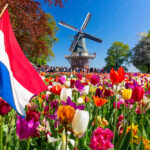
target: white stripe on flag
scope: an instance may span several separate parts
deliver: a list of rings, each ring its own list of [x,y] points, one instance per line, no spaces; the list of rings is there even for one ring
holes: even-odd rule
[[[4,35],[2,31],[0,29],[0,62],[1,62],[7,67],[10,77],[11,84],[13,95],[15,105],[18,112],[20,114],[23,116],[25,116],[25,106],[28,102],[30,99],[34,94],[30,92],[21,85],[14,77],[10,67],[10,64],[8,56],[5,50],[4,39]]]

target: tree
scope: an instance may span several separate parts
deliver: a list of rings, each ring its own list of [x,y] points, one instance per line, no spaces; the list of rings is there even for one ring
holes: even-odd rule
[[[124,42],[115,41],[112,45],[108,50],[107,53],[107,57],[105,58],[106,64],[105,69],[109,69],[110,70],[111,68],[115,68],[117,71],[119,67],[124,65],[124,63],[128,63],[128,59],[130,55],[129,45],[128,47],[128,45],[123,43]],[[127,67],[125,66],[124,67],[127,71]]]
[[[1,11],[7,2],[9,5],[9,8],[8,6],[12,27],[18,42],[22,49],[25,54],[32,62],[33,59],[35,63],[38,61],[35,61],[39,58],[41,59],[42,55],[44,55],[46,60],[49,56],[55,57],[54,56],[54,55],[51,48],[52,48],[54,40],[55,41],[57,41],[56,34],[57,30],[56,24],[53,18],[50,14],[46,14],[42,9],[42,3],[39,2],[35,0],[4,0],[0,1],[0,9]],[[62,0],[42,0],[46,3],[50,5],[49,6],[53,5],[63,7]]]
[[[131,62],[132,62],[134,66],[140,70],[141,72],[150,73],[150,31],[146,34],[144,35],[146,36],[142,36],[140,41],[138,43],[132,50]]]

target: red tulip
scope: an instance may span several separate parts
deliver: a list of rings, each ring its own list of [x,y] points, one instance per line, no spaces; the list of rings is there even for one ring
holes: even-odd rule
[[[57,95],[60,95],[61,91],[63,87],[59,85],[55,85],[57,86],[52,86],[51,90],[50,88],[50,92],[51,92]]]
[[[138,101],[138,102],[143,98],[144,94],[144,88],[141,86],[135,86],[132,91],[132,97],[131,97],[134,101]]]
[[[70,80],[71,88],[74,88],[75,82],[76,81],[72,79]]]
[[[0,115],[5,115],[11,110],[11,106],[1,98],[0,99]]]
[[[42,113],[37,111],[33,110],[35,111],[28,110],[27,113],[26,120],[29,121],[33,119],[35,123],[36,122],[39,121],[41,114]]]
[[[117,84],[122,82],[125,78],[125,73],[123,67],[121,67],[117,70],[119,71],[115,71],[112,67],[112,70],[110,72],[110,78],[113,84]]]

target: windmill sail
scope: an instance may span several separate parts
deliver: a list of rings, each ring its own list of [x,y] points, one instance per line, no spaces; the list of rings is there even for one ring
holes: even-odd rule
[[[83,35],[84,37],[95,41],[101,43],[103,41],[101,39],[89,34],[84,32]]]
[[[75,27],[73,27],[73,26],[66,23],[62,21],[60,21],[59,24],[63,26],[73,30],[78,32],[79,30]]]
[[[78,42],[80,38],[80,33],[77,33],[69,49],[69,51],[73,51]]]
[[[85,30],[89,22],[92,15],[92,14],[88,12],[88,13],[84,21],[80,30]]]
[[[87,33],[83,32],[86,28],[89,22],[92,15],[91,13],[88,13],[79,31],[76,27],[75,27],[61,21],[61,22],[58,23],[63,26],[72,30],[76,31],[77,33],[74,37],[73,43],[72,41],[70,48],[69,47],[69,51],[71,52],[71,55],[66,55],[65,57],[69,62],[72,68],[73,66],[73,68],[80,67],[89,67],[90,60],[92,60],[96,57],[96,53],[90,54],[89,54],[87,49],[86,47],[85,38],[87,38],[100,43],[103,41],[101,39]]]

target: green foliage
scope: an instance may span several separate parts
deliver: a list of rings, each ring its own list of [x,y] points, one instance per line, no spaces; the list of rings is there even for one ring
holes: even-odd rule
[[[150,71],[150,31],[145,35],[147,36],[143,36],[136,46],[132,49],[132,54],[131,61],[135,67],[139,69],[142,72],[149,73]]]
[[[47,15],[47,23],[48,27],[51,31],[50,36],[47,32],[44,36],[42,34],[40,38],[40,39],[44,41],[45,41],[46,50],[46,54],[45,52],[44,54],[42,49],[36,50],[38,51],[36,56],[35,54],[33,58],[33,55],[32,57],[30,56],[28,57],[30,61],[36,64],[37,65],[46,65],[47,61],[49,61],[52,59],[50,58],[55,58],[55,56],[52,49],[53,48],[53,44],[58,41],[58,38],[56,38],[56,34],[58,30],[58,26],[57,28],[56,23],[53,17],[49,12]],[[44,26],[43,27],[44,29]]]
[[[106,64],[105,68],[108,69],[115,68],[116,70],[121,66],[122,66],[126,63],[128,63],[128,59],[130,55],[129,45],[128,47],[128,45],[123,43],[124,42],[115,41],[112,45],[108,50],[107,53],[107,57],[105,58]],[[127,69],[126,66],[125,69]]]

